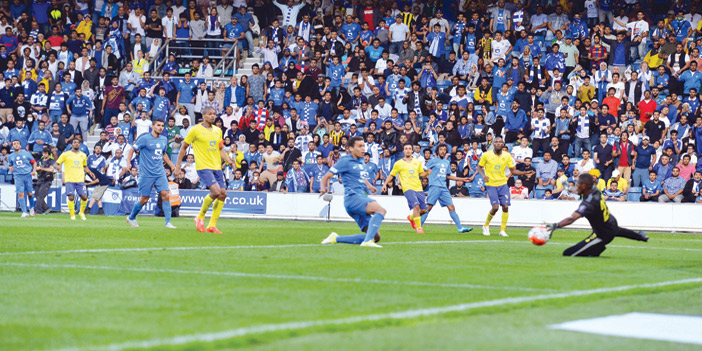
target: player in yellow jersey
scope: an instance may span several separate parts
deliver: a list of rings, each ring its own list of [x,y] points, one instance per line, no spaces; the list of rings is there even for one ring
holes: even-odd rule
[[[412,156],[414,147],[410,144],[405,144],[403,147],[404,158],[396,162],[393,167],[383,186],[382,191],[386,193],[388,184],[394,177],[399,175],[399,180],[408,203],[409,208],[412,210],[412,214],[408,216],[411,226],[420,234],[424,233],[421,223],[421,216],[428,211],[422,186],[420,177],[424,177],[428,174],[420,161]]]
[[[82,220],[87,220],[84,213],[88,202],[85,184],[85,173],[89,174],[93,178],[95,178],[94,174],[90,171],[87,165],[87,155],[80,151],[80,140],[74,139],[71,145],[71,150],[62,153],[56,162],[55,168],[60,172],[62,164],[64,166],[63,179],[65,186],[68,208],[72,220],[76,220],[75,211],[75,193],[81,198],[79,215]]]
[[[507,184],[507,177],[505,173],[508,168],[513,175],[530,175],[534,173],[533,171],[527,172],[516,170],[514,160],[509,152],[503,152],[504,142],[501,136],[495,136],[493,143],[493,150],[483,153],[478,165],[478,172],[483,178],[486,186],[486,190],[492,207],[487,217],[483,230],[483,235],[490,236],[489,227],[490,222],[498,210],[500,206],[503,208],[500,236],[507,237],[506,228],[507,221],[509,216],[508,212],[510,204],[510,190]]]
[[[182,172],[181,163],[189,146],[192,145],[196,164],[197,174],[205,186],[209,188],[210,192],[205,198],[199,214],[194,220],[198,231],[219,234],[223,233],[216,228],[217,219],[220,215],[227,196],[222,167],[222,158],[230,165],[234,162],[223,149],[222,132],[218,127],[214,126],[216,115],[214,108],[208,107],[202,111],[203,121],[191,129],[184,140],[177,159],[176,170],[176,175]],[[212,206],[212,215],[206,228],[204,225],[204,218],[211,204]]]

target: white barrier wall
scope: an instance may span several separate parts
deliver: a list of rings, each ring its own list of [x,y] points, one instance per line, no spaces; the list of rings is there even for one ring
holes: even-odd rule
[[[623,203],[608,202],[609,210],[617,219],[620,225],[631,229],[669,231],[683,231],[702,232],[702,205],[692,204]],[[266,216],[236,216],[252,218],[259,217],[304,220],[326,220],[327,210],[327,203],[314,194],[292,194],[268,193]],[[573,201],[544,200],[513,200],[510,209],[509,226],[532,226],[560,220],[574,212],[580,202]],[[454,198],[456,209],[464,224],[476,226],[482,225],[490,207],[488,199]],[[405,222],[409,212],[404,196],[374,196],[387,211],[386,221]],[[331,205],[330,217],[332,221],[351,221],[343,206],[343,195],[335,195]],[[437,207],[430,213],[427,223],[453,224],[446,209]],[[573,224],[573,228],[590,228],[586,220],[582,219]],[[499,212],[492,224],[497,226],[500,221]]]

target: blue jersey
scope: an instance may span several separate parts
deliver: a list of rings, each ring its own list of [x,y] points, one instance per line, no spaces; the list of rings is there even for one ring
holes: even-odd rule
[[[143,111],[150,111],[151,109],[151,102],[150,98],[137,96],[137,97],[133,99],[130,105],[135,109],[139,106],[137,105],[142,104],[143,108]]]
[[[66,99],[66,95],[63,91],[59,93],[52,93],[52,94],[49,99],[49,110],[52,111],[56,111],[60,112],[64,110]]]
[[[446,188],[446,177],[448,173],[450,173],[450,159],[442,159],[438,157],[433,157],[426,163],[425,167],[427,170],[431,170],[431,174],[429,176],[429,186],[440,186]]]
[[[367,171],[365,171],[363,158],[357,159],[350,155],[346,155],[339,160],[329,171],[333,174],[339,176],[344,186],[345,196],[358,195],[367,196],[367,187],[365,181],[368,177]]]
[[[189,84],[183,80],[177,86],[177,91],[180,92],[180,97],[177,103],[184,104],[188,104],[192,103],[192,99],[194,98],[194,90],[196,87],[195,83],[192,80]]]
[[[16,175],[29,175],[34,170],[32,165],[35,161],[33,157],[29,152],[25,150],[21,150],[20,152],[15,152],[9,155],[8,156],[9,162],[13,169],[13,173]]]
[[[329,171],[329,167],[324,164],[321,165],[315,164],[308,167],[308,173],[310,177],[314,179],[313,182],[313,186],[312,190],[316,192],[320,189],[322,177]]]
[[[331,80],[330,87],[337,87],[341,86],[342,79],[344,78],[346,72],[345,68],[342,64],[334,65],[333,63],[328,66],[327,73]]]
[[[65,104],[71,107],[72,116],[81,117],[89,117],[90,111],[93,107],[92,103],[86,96],[82,95],[79,97],[76,95],[72,95]]]
[[[166,121],[168,117],[170,108],[170,100],[166,97],[157,96],[154,100],[154,109],[152,115],[153,118],[158,118]]]
[[[351,42],[357,39],[361,31],[361,27],[359,24],[355,23],[347,24],[349,23],[345,23],[340,27],[340,31],[345,35],[347,41]]]
[[[269,99],[273,101],[274,102],[274,106],[278,107],[282,106],[285,94],[285,90],[282,88],[274,88],[269,90]]]
[[[163,165],[163,155],[166,154],[167,146],[167,138],[161,135],[157,137],[155,137],[150,133],[139,136],[134,144],[134,149],[140,151],[139,158],[139,164],[140,174],[144,177],[160,177],[165,176],[165,169]]]
[[[364,169],[367,173],[368,178],[367,178],[370,183],[373,183],[378,172],[378,167],[375,163],[371,162],[369,162],[364,164]]]

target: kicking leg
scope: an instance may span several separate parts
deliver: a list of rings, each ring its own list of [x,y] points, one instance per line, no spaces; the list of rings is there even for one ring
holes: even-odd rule
[[[455,210],[455,206],[454,205],[451,205],[447,206],[449,213],[450,216],[456,226],[459,233],[464,233],[468,232],[472,230],[472,227],[463,227],[462,225],[459,217]]]
[[[643,231],[635,232],[629,229],[619,227],[619,231],[613,236],[618,237],[624,237],[633,240],[647,242],[649,238],[648,237]]]
[[[141,196],[138,202],[135,203],[133,207],[132,211],[128,217],[127,218],[127,222],[133,227],[137,227],[139,226],[136,220],[136,217],[143,207],[149,200],[149,196]]]
[[[421,216],[421,225],[422,227],[426,220],[427,216],[428,218],[429,211],[430,213],[434,205],[427,205],[428,207],[427,211]]]

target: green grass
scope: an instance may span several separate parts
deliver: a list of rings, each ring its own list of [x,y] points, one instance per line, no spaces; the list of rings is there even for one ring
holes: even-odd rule
[[[526,242],[525,228],[508,228],[511,238],[484,237],[477,232],[457,234],[453,226],[426,225],[426,235],[416,235],[407,224],[384,224],[381,230],[383,249],[364,249],[351,245],[315,246],[332,230],[344,235],[358,232],[352,223],[264,221],[222,219],[218,226],[224,235],[196,233],[191,218],[176,218],[177,230],[164,230],[162,218],[140,217],[140,228],[130,228],[122,217],[90,217],[87,222],[69,220],[65,214],[22,219],[17,215],[2,214],[0,230],[0,350],[100,350],[100,346],[170,338],[292,322],[328,320],[446,306],[474,302],[702,277],[702,237],[691,234],[652,234],[649,244],[617,238],[599,259],[561,258],[562,250],[589,234],[583,231],[559,231],[550,243],[540,248]],[[171,346],[157,342],[148,345],[155,350],[455,350],[476,349],[489,350],[602,349],[634,350],[649,349],[682,350],[700,349],[693,345],[582,334],[548,329],[549,325],[572,320],[632,312],[702,314],[702,282],[526,302],[414,318],[374,320],[263,332],[205,342]],[[140,251],[59,252],[64,250],[119,249],[154,248]],[[405,244],[414,241],[440,241],[435,243]]]

